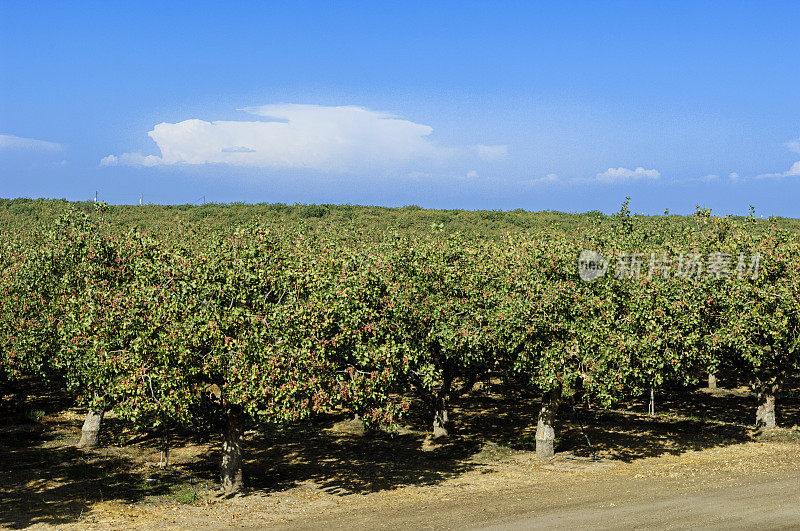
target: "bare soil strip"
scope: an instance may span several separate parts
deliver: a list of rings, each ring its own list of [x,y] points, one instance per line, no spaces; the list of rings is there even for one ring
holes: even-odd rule
[[[760,435],[746,427],[753,410],[751,396],[700,391],[660,397],[664,414],[643,415],[644,405],[634,402],[617,411],[579,410],[579,419],[566,413],[559,421],[556,459],[541,462],[534,457],[531,428],[537,407],[536,398],[504,397],[488,392],[470,397],[453,408],[458,433],[446,444],[433,445],[424,436],[427,419],[410,417],[410,429],[391,437],[335,418],[280,430],[247,433],[246,493],[228,499],[217,496],[218,441],[187,437],[172,440],[169,470],[159,469],[161,442],[156,438],[131,440],[132,434],[110,415],[104,428],[104,447],[91,452],[74,448],[80,433],[81,411],[64,409],[55,395],[31,394],[24,410],[8,409],[0,423],[0,527],[11,529],[174,529],[207,528],[346,529],[579,528],[656,527],[800,527],[800,429],[794,427]],[[791,426],[800,422],[800,401],[793,397],[782,402],[782,423]],[[582,423],[601,461],[591,462]]]

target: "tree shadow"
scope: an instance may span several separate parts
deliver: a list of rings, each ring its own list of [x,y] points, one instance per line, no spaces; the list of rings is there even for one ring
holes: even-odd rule
[[[745,388],[733,389],[720,388],[715,390],[697,388],[693,390],[671,390],[663,392],[657,392],[655,398],[656,412],[663,411],[704,421],[720,422],[750,426],[754,426],[757,403],[756,397]],[[778,424],[782,426],[792,426],[800,423],[800,401],[791,393],[779,393],[776,402],[776,416]],[[646,399],[632,400],[627,405],[630,410],[646,411],[649,394]]]
[[[7,429],[0,434],[0,503],[0,527],[18,529],[37,524],[60,525],[80,521],[83,514],[89,511],[94,503],[105,500],[116,500],[130,503],[140,500],[146,495],[166,494],[170,489],[167,483],[148,483],[149,476],[146,471],[136,472],[125,459],[114,455],[103,456],[101,452],[84,452],[72,446],[62,445],[51,436],[36,429],[26,429],[24,423],[12,431]]]
[[[479,450],[479,443],[468,438],[454,437],[427,450],[423,449],[425,436],[421,434],[391,434],[378,431],[366,431],[363,435],[338,431],[333,424],[342,417],[334,417],[302,425],[283,428],[253,435],[246,440],[244,472],[247,491],[273,492],[283,491],[310,481],[323,491],[333,495],[344,496],[396,489],[410,485],[433,485],[463,473],[477,466],[467,459]],[[205,475],[215,474],[219,471],[220,452],[217,446],[201,456]]]
[[[667,419],[658,417],[636,416],[613,411],[580,411],[580,421],[570,420],[562,423],[561,431],[562,435],[557,446],[557,451],[572,453],[575,457],[588,458],[598,457],[626,462],[631,462],[638,459],[668,455],[679,455],[685,452],[741,443],[751,439],[751,429],[738,425],[716,424],[690,419]]]
[[[611,410],[588,408],[585,404],[563,405],[558,413],[556,423],[556,452],[567,452],[582,458],[600,457],[628,462],[636,459],[666,455],[676,455],[689,451],[740,443],[751,439],[755,432],[752,426],[756,407],[755,398],[748,393],[721,389],[713,392],[702,389],[660,392],[656,396],[656,416],[645,415],[650,397],[629,401]],[[463,432],[518,450],[531,451],[535,450],[535,430],[541,403],[539,398],[522,391],[505,396],[490,391],[461,400],[454,409],[453,415]],[[800,422],[800,400],[787,396],[778,402],[780,422],[789,427]]]
[[[245,480],[249,491],[278,492],[309,482],[331,494],[343,496],[395,489],[410,485],[433,485],[484,465],[480,452],[488,442],[520,451],[533,451],[535,447],[535,430],[540,404],[538,397],[519,391],[502,395],[487,389],[456,401],[452,407],[453,435],[449,441],[430,450],[423,449],[429,418],[422,407],[414,407],[404,422],[413,429],[412,433],[392,436],[378,432],[367,432],[364,436],[337,432],[331,427],[341,416],[252,435],[246,442]],[[755,410],[754,399],[748,395],[723,391],[713,394],[696,391],[661,393],[659,402],[669,413],[650,416],[638,412],[647,410],[642,400],[628,402],[621,411],[589,409],[583,405],[561,407],[556,424],[557,452],[588,459],[596,457],[627,462],[642,458],[681,454],[690,451],[741,443],[752,439],[753,430],[741,421]],[[201,475],[216,477],[220,452],[215,447],[201,455]],[[797,401],[786,405],[786,411],[797,412]]]
[[[539,398],[523,391],[488,387],[459,399],[452,405],[453,436],[445,442],[431,446],[425,436],[431,420],[417,402],[405,423],[412,428],[393,435],[378,431],[342,429],[345,412],[294,425],[249,431],[245,443],[244,475],[248,491],[264,493],[281,492],[309,483],[331,495],[345,496],[393,490],[412,485],[435,485],[486,465],[485,444],[492,443],[518,451],[532,451],[535,447],[535,430],[540,404]],[[6,416],[0,424],[0,526],[19,528],[37,524],[60,525],[81,520],[97,501],[115,500],[130,504],[151,496],[170,495],[170,483],[152,477],[154,473],[131,456],[157,451],[162,443],[158,437],[142,438],[118,456],[106,450],[83,452],[64,442],[63,433],[69,426],[60,426],[57,415],[37,423],[21,413],[14,417]],[[624,462],[740,443],[752,439],[755,399],[746,392],[693,390],[657,393],[655,416],[646,416],[647,402],[644,398],[630,401],[612,410],[589,409],[586,404],[563,405],[556,421],[557,452],[587,459],[597,457]],[[185,434],[173,438],[172,445],[196,450],[189,466],[194,477],[216,484],[221,456],[217,437],[207,441]],[[800,399],[789,394],[778,401],[781,424],[800,424]],[[124,422],[108,422],[109,440],[128,435]],[[26,402],[22,411],[40,407],[38,402]],[[51,401],[47,411],[65,410]]]
[[[66,419],[61,416],[72,404],[71,398],[60,388],[38,381],[22,381],[8,387],[0,406],[0,527],[18,529],[40,524],[57,526],[80,521],[97,501],[112,500],[133,503],[145,497],[166,494],[170,492],[170,483],[154,479],[154,474],[137,466],[129,459],[106,449],[87,451],[76,448],[80,426],[74,419]]]

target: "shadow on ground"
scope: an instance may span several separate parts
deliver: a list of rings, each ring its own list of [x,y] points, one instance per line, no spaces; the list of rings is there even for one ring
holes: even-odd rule
[[[281,492],[308,482],[333,495],[343,496],[395,489],[410,485],[434,485],[487,464],[486,443],[523,452],[535,449],[535,426],[540,405],[538,398],[522,393],[501,396],[489,385],[457,401],[452,408],[453,435],[447,443],[426,447],[427,417],[418,411],[407,419],[411,429],[400,435],[341,429],[345,415],[333,416],[294,426],[251,433],[245,444],[245,480],[249,492]],[[95,502],[113,500],[130,503],[173,492],[174,483],[153,478],[154,472],[143,464],[141,455],[151,455],[159,443],[152,437],[116,451],[84,452],[73,447],[79,422],[58,420],[57,411],[66,409],[67,400],[30,389],[24,400],[6,398],[0,408],[4,417],[0,422],[0,527],[21,528],[36,524],[58,525],[80,521]],[[751,421],[755,408],[755,398],[744,393],[695,391],[657,394],[657,416],[647,416],[645,400],[634,400],[612,411],[589,408],[584,404],[561,407],[558,418],[556,451],[582,458],[597,456],[629,462],[641,458],[669,455],[744,442],[752,437]],[[220,457],[218,441],[207,442],[184,437],[173,442],[195,452],[181,467],[197,480],[216,484]],[[778,403],[781,424],[788,426],[800,423],[800,399],[787,397]],[[111,433],[106,440],[117,440],[126,434],[123,422],[110,422]],[[44,417],[32,421],[30,410],[42,411]]]
[[[556,452],[567,452],[583,459],[596,456],[628,462],[636,459],[666,455],[677,455],[684,452],[744,442],[752,438],[756,404],[755,398],[745,391],[695,389],[691,391],[661,392],[656,395],[656,416],[646,415],[648,401],[643,399],[630,401],[612,410],[589,408],[587,404],[565,405],[559,410],[556,423]],[[521,392],[509,397],[488,392],[460,401],[455,408],[454,415],[460,431],[519,450],[535,450],[535,428],[541,403],[534,397]],[[778,421],[783,427],[800,424],[800,399],[786,396],[778,399]]]
[[[457,437],[428,451],[422,451],[424,436],[411,434],[390,436],[382,433],[349,434],[336,431],[329,424],[316,423],[310,426],[278,430],[274,434],[254,436],[248,440],[246,451],[247,459],[244,469],[248,489],[269,492],[286,490],[304,482],[312,482],[328,493],[342,496],[394,489],[410,485],[434,485],[442,481],[459,475],[477,466],[468,459],[479,450],[479,442]],[[201,457],[206,466],[205,474],[216,474],[220,457],[217,447]]]
[[[77,521],[98,501],[114,499],[129,502],[140,500],[146,494],[160,494],[170,487],[163,483],[148,489],[146,475],[132,471],[125,460],[114,456],[107,457],[79,450],[73,446],[54,445],[50,437],[43,433],[36,433],[36,428],[20,424],[14,433],[3,432],[0,436],[0,471],[0,527],[18,529],[37,524],[59,525]]]
[[[27,385],[23,381],[8,389],[0,403],[0,528],[20,529],[38,524],[59,525],[80,521],[96,501],[115,500],[132,503],[149,496],[166,494],[173,488],[172,482],[153,480],[154,474],[135,466],[130,459],[106,449],[83,451],[75,447],[80,431],[80,423],[58,417],[72,404],[69,398],[62,393],[39,383]]]

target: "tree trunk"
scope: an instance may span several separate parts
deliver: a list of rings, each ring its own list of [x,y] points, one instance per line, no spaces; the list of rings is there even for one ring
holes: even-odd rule
[[[221,471],[221,484],[224,494],[232,494],[238,492],[243,487],[242,470],[242,452],[241,445],[243,430],[244,418],[240,407],[234,405],[229,413],[223,439]]]
[[[762,430],[771,430],[776,428],[775,403],[775,395],[780,389],[782,384],[786,379],[788,371],[781,367],[776,371],[765,376],[758,376],[751,381],[751,387],[755,393],[758,399],[758,405],[756,413],[756,428]],[[769,346],[766,350],[772,350]]]
[[[443,368],[443,376],[442,387],[436,395],[433,405],[433,438],[444,438],[449,436],[448,427],[449,429],[449,421],[447,408],[451,393],[454,376],[453,371],[449,363]]]
[[[366,424],[360,414],[356,412],[353,417],[347,429],[350,434],[357,435],[364,435],[367,430]]]
[[[162,468],[169,468],[170,464],[170,435],[168,430],[165,430],[161,442],[162,449],[160,459],[159,466]]]
[[[709,372],[708,379],[708,389],[716,389],[717,387],[717,380],[715,375],[710,373]]]
[[[473,390],[478,379],[478,374],[472,372],[466,379],[464,383],[456,392],[456,396],[461,396],[470,392]]]
[[[82,432],[80,440],[77,446],[80,448],[92,448],[98,446],[98,439],[102,421],[105,411],[103,410],[99,410],[89,409],[82,427]]]
[[[555,438],[553,424],[560,400],[560,390],[554,390],[543,398],[543,404],[539,415],[535,440],[536,442],[536,454],[538,458],[552,458],[554,455],[554,442]]]
[[[650,391],[650,399],[648,407],[648,414],[651,416],[655,414],[654,390],[651,386]]]
[[[441,438],[448,437],[448,416],[446,400],[438,397],[434,413],[433,426],[433,438]]]
[[[756,428],[764,430],[770,430],[776,428],[775,409],[775,398],[773,393],[769,391],[759,393],[759,405],[756,414]]]

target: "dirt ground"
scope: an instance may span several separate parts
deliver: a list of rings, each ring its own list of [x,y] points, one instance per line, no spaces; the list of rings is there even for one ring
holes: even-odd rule
[[[448,443],[434,445],[425,437],[423,417],[408,418],[409,428],[396,435],[366,432],[343,416],[326,418],[307,425],[248,432],[245,469],[246,493],[225,499],[216,494],[218,443],[175,434],[168,468],[159,468],[161,442],[156,438],[121,444],[132,439],[124,424],[111,418],[104,427],[104,448],[89,452],[76,449],[82,411],[63,407],[63,397],[31,392],[22,411],[6,398],[0,421],[0,526],[7,528],[114,529],[123,528],[166,529],[239,527],[310,529],[483,528],[756,527],[800,527],[800,400],[789,397],[779,402],[780,424],[791,427],[760,435],[749,428],[755,400],[743,391],[698,391],[658,397],[656,416],[642,414],[647,405],[633,401],[620,410],[605,411],[580,407],[560,411],[555,459],[542,462],[533,456],[533,427],[538,404],[533,396],[502,396],[485,389],[462,400],[454,410],[456,432]]]

